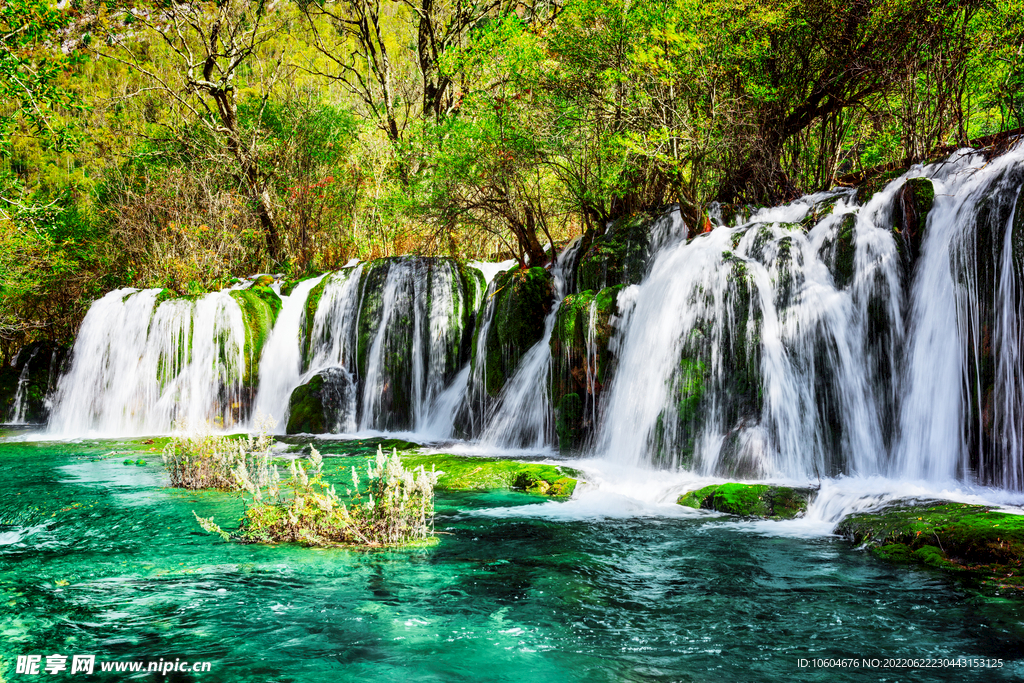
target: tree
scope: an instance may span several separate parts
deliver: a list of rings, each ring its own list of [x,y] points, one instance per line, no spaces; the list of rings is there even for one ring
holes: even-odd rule
[[[719,5],[725,29],[736,38],[734,50],[726,56],[734,74],[733,89],[749,104],[744,118],[731,126],[741,135],[730,160],[731,172],[718,195],[721,200],[772,203],[793,197],[799,192],[781,164],[786,142],[814,123],[868,103],[871,98],[891,93],[907,75],[932,65],[948,36],[956,34],[955,27],[979,2],[950,3],[940,0],[800,0],[793,2],[767,2],[754,5],[725,0]]]
[[[217,162],[228,167],[239,188],[250,201],[263,229],[266,248],[272,263],[283,259],[281,237],[270,190],[274,177],[274,169],[267,166],[261,156],[261,132],[258,125],[244,126],[239,117],[239,92],[241,84],[254,91],[248,95],[260,103],[254,118],[257,122],[274,86],[283,73],[283,58],[269,43],[284,30],[283,19],[273,4],[265,1],[219,0],[215,1],[159,2],[132,7],[107,36],[107,46],[96,50],[98,55],[126,64],[147,78],[153,90],[160,93],[177,117],[177,125],[186,128],[200,124],[220,146],[213,153]],[[164,49],[168,64],[154,64],[145,54],[158,47],[147,43],[155,39]],[[243,73],[249,76],[247,83],[239,84]],[[137,26],[146,30],[140,38],[137,33]]]

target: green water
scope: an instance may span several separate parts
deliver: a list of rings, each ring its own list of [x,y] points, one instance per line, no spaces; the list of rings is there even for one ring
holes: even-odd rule
[[[38,680],[299,681],[791,681],[798,680],[999,681],[1024,679],[1024,600],[978,595],[935,570],[887,565],[835,538],[806,539],[762,536],[706,516],[560,521],[518,514],[523,506],[556,505],[533,496],[506,492],[439,494],[437,525],[442,541],[430,549],[370,552],[233,545],[199,531],[191,510],[227,525],[243,509],[240,497],[222,493],[195,494],[167,489],[158,453],[147,450],[120,443],[0,444],[0,681]],[[14,673],[17,654],[95,654],[99,661],[209,660],[211,672],[199,674],[100,673],[27,676]],[[1002,658],[1003,669],[799,669],[799,658]],[[147,460],[146,466],[122,464],[127,457]]]

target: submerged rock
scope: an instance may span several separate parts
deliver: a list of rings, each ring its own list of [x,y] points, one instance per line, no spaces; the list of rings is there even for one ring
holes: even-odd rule
[[[698,490],[684,494],[677,499],[677,504],[691,508],[712,510],[740,516],[774,519],[792,519],[803,515],[813,494],[811,489],[792,488],[772,485],[728,483],[716,485],[711,485]]]
[[[891,561],[923,563],[950,571],[967,573],[987,584],[1024,589],[1024,516],[1000,512],[990,507],[957,503],[929,503],[915,504],[910,502],[877,511],[850,515],[836,527],[835,533],[846,537],[855,544],[866,546],[877,556]]]

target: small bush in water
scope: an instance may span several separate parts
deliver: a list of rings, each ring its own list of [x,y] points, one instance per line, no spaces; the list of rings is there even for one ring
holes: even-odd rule
[[[251,473],[264,486],[269,480],[269,450],[273,440],[267,433],[274,424],[258,421],[261,433],[255,440],[251,435],[246,439],[232,439],[212,434],[207,427],[201,431],[182,427],[184,435],[173,437],[163,450],[162,457],[173,487],[192,490],[210,488],[237,490],[245,488],[235,474],[238,469]]]
[[[225,532],[209,518],[196,517],[204,530],[244,542],[299,542],[316,546],[355,544],[372,546],[406,544],[429,540],[433,535],[434,487],[441,473],[419,467],[415,470],[405,470],[395,449],[389,458],[379,447],[376,458],[368,464],[365,490],[355,466],[351,469],[352,489],[346,489],[350,500],[347,505],[339,497],[334,487],[323,479],[321,455],[315,448],[311,450],[308,470],[298,461],[290,462],[290,478],[282,483],[276,467],[268,468],[265,459],[254,463],[258,469],[255,474],[249,471],[252,462],[237,466],[234,474],[252,499],[234,536]],[[265,468],[270,472],[265,480],[261,475]]]

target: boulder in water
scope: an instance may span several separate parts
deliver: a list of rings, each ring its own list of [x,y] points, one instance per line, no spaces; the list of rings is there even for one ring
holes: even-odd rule
[[[891,561],[923,563],[949,571],[962,572],[993,586],[1024,589],[1024,516],[999,512],[991,507],[958,503],[934,503],[916,504],[906,502],[878,511],[850,515],[837,526],[835,533],[844,536],[859,546],[868,546],[877,556]]]
[[[813,494],[813,490],[761,484],[728,483],[709,486],[684,494],[677,499],[677,504],[691,508],[711,510],[740,516],[773,519],[792,519],[803,515]]]
[[[343,368],[326,368],[315,375],[305,384],[299,386],[293,391],[289,401],[289,416],[286,429],[287,434],[308,433],[335,433],[355,430],[355,385],[349,373]]]

